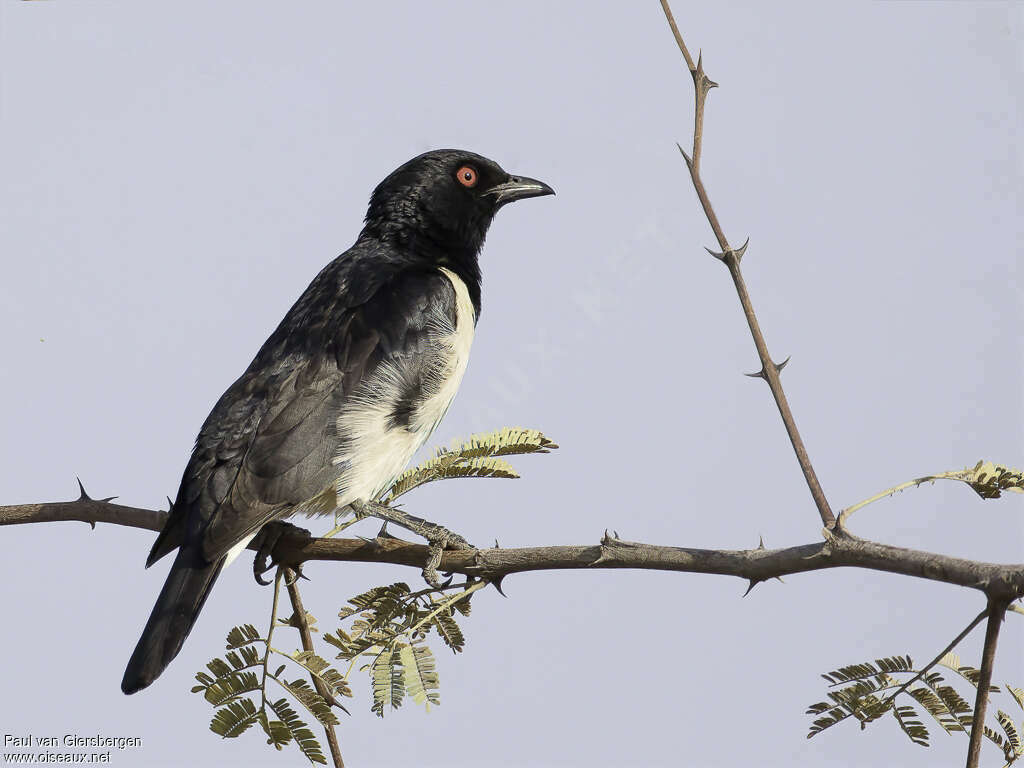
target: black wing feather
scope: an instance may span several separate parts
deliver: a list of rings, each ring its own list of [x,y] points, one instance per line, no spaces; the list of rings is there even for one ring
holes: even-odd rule
[[[225,392],[202,427],[167,525],[154,545],[149,564],[188,540],[197,544],[207,562],[214,562],[236,543],[294,508],[333,504],[330,490],[344,468],[332,463],[341,436],[334,434],[336,416],[346,398],[382,360],[429,360],[428,348],[433,339],[430,320],[440,311],[455,324],[455,293],[449,280],[437,270],[404,263],[383,252],[380,244],[358,243],[318,275],[269,338],[244,374]]]

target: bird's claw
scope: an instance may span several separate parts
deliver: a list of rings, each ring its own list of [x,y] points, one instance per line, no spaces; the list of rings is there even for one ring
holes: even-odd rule
[[[274,521],[263,526],[254,540],[257,546],[257,550],[253,563],[253,575],[258,584],[265,586],[271,585],[274,581],[261,578],[279,564],[272,554],[280,539],[288,533],[295,532],[308,538],[312,535],[308,530],[283,521]],[[301,566],[292,566],[296,573],[295,579],[305,578],[301,572]]]
[[[442,581],[439,575],[438,571],[445,549],[473,549],[472,545],[463,537],[437,525],[437,530],[431,532],[429,540],[429,552],[427,562],[422,571],[422,576],[429,586],[435,589],[445,589],[452,583],[453,575],[449,575],[447,579]]]

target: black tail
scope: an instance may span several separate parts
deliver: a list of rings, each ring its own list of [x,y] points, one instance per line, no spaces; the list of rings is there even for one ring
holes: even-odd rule
[[[211,563],[206,563],[201,554],[184,545],[179,551],[139,641],[127,665],[121,686],[124,694],[132,694],[150,685],[163,671],[179,652],[205,602],[211,588],[222,568],[223,558]]]

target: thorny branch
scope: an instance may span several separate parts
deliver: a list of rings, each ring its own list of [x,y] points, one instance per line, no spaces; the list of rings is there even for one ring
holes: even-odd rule
[[[685,59],[694,82],[695,94],[695,118],[692,151],[689,155],[679,147],[690,173],[692,182],[706,216],[720,247],[720,252],[708,251],[726,265],[733,280],[761,362],[761,369],[752,375],[763,379],[768,383],[822,522],[828,528],[834,527],[835,517],[821,487],[797,427],[781,383],[780,374],[789,359],[777,364],[771,358],[742,275],[740,264],[750,239],[736,250],[730,246],[716,215],[700,175],[700,167],[705,103],[707,95],[717,84],[706,76],[700,54],[695,66],[676,24],[667,0],[660,1],[676,41]]]
[[[676,24],[667,0],[660,0],[663,11],[692,76],[695,90],[695,117],[692,152],[689,156],[680,146],[680,151],[686,162],[694,187],[720,248],[720,252],[708,251],[728,266],[761,361],[761,369],[753,375],[765,380],[769,385],[823,524],[826,539],[835,544],[846,543],[851,537],[836,520],[818,480],[788,404],[779,376],[788,359],[777,365],[770,356],[741,273],[740,263],[749,242],[749,238],[738,250],[730,246],[714,211],[700,175],[700,161],[705,103],[708,92],[717,85],[705,75],[701,54],[695,65]],[[988,690],[990,684],[999,626],[1009,601],[1000,589],[990,583],[982,588],[988,597],[988,624],[967,762],[967,768],[977,768]],[[842,516],[843,523],[852,512],[852,508]]]
[[[496,584],[510,574],[530,571],[577,569],[639,569],[731,575],[756,584],[779,576],[838,567],[857,567],[900,574],[977,589],[1007,601],[1024,596],[1024,564],[995,564],[971,561],[946,555],[896,547],[860,538],[842,528],[829,532],[825,541],[779,549],[720,550],[658,545],[627,541],[605,535],[598,544],[538,547],[446,550],[438,567],[442,571],[478,577]],[[389,563],[422,569],[430,548],[395,538],[358,539],[310,538],[299,532],[285,531],[272,551],[275,561],[292,567],[312,560]],[[159,531],[167,513],[90,500],[26,505],[0,506],[0,525],[61,521],[105,522]]]

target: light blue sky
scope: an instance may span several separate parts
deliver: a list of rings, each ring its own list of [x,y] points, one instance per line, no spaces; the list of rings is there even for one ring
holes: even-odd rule
[[[463,146],[551,184],[559,195],[503,209],[483,250],[483,313],[463,389],[431,444],[510,423],[544,429],[563,447],[555,455],[517,460],[523,480],[444,483],[408,496],[408,510],[449,525],[473,541],[506,546],[596,542],[606,526],[633,540],[702,547],[781,546],[816,541],[821,527],[765,385],[740,375],[758,365],[728,273],[702,250],[713,241],[674,143],[690,141],[692,85],[657,3],[145,3],[0,0],[0,344],[1,504],[73,498],[78,474],[92,493],[155,508],[174,492],[200,422],[316,272],[355,239],[371,188],[399,163],[430,147]],[[1024,5],[996,3],[676,3],[678,25],[721,88],[710,94],[702,172],[732,242],[752,237],[744,268],[772,353],[793,356],[783,380],[826,493],[837,509],[911,477],[989,459],[1024,466],[1021,127],[1024,123]],[[821,671],[895,652],[926,661],[983,607],[976,592],[866,571],[834,570],[763,584],[741,601],[744,583],[722,577],[640,572],[540,573],[508,578],[508,601],[489,591],[476,597],[465,654],[439,654],[442,706],[427,714],[411,705],[381,721],[369,713],[366,681],[339,733],[348,765],[813,765],[958,764],[967,740],[934,732],[930,751],[909,744],[890,721],[806,739],[805,705],[822,698]],[[264,623],[271,593],[254,585],[247,557],[223,575],[184,651],[154,687],[129,699],[117,689],[124,666],[163,580],[168,563],[143,571],[151,533],[67,523],[0,530],[0,596],[6,614],[0,731],[142,736],[143,749],[114,758],[113,765],[294,765],[299,753],[276,755],[254,734],[223,742],[205,730],[211,709],[187,688],[236,622]],[[854,532],[889,543],[1002,562],[1024,561],[1022,499],[983,503],[963,486],[924,487],[857,513]],[[412,569],[311,563],[304,601],[326,629],[345,598],[375,583],[418,577]],[[1021,616],[1010,616],[995,681],[1024,685]],[[977,660],[981,631],[960,647],[964,660]]]

